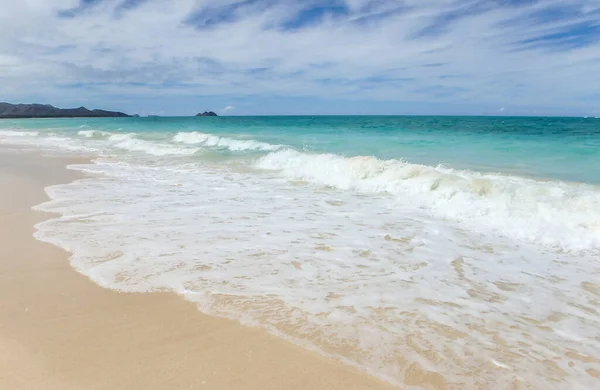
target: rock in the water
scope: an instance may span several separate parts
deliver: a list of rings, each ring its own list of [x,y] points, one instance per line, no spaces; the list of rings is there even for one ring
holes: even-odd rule
[[[215,112],[211,111],[205,111],[205,112],[197,114],[196,116],[218,116]]]
[[[129,117],[129,115],[122,113],[96,109],[92,110],[82,107],[71,109],[61,109],[50,105],[36,104],[20,104],[0,103],[0,118],[57,118],[80,117]]]

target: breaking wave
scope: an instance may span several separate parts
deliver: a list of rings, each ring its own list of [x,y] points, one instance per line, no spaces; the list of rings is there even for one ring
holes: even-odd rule
[[[241,140],[197,132],[180,132],[173,137],[173,142],[192,145],[201,145],[207,147],[221,148],[228,149],[232,151],[249,151],[253,150],[260,151],[274,151],[280,149],[281,145],[274,145],[267,143],[251,140]]]
[[[158,156],[176,155],[183,156],[190,156],[199,151],[199,148],[188,147],[184,147],[158,142],[149,141],[136,138],[136,134],[113,134],[108,139],[109,141],[116,142],[113,146],[117,148],[135,152],[143,152],[151,155]]]
[[[600,188],[584,184],[555,181],[539,181],[522,177],[454,170],[446,168],[413,164],[397,160],[380,160],[374,157],[354,157],[348,158],[332,154],[310,154],[287,149],[268,154],[256,162],[256,168],[278,171],[286,178],[344,190],[350,190],[362,193],[385,193],[393,195],[399,207],[418,208],[438,217],[460,222],[464,227],[477,231],[483,230],[516,239],[529,241],[566,250],[581,250],[600,247]]]

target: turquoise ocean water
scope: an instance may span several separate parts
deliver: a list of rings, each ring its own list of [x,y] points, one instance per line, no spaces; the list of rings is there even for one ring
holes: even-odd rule
[[[399,116],[381,117],[340,116],[322,117],[287,117],[141,118],[34,120],[6,121],[0,124],[2,128],[17,128],[50,131],[74,137],[82,126],[115,133],[135,133],[141,138],[164,140],[177,133],[199,131],[219,136],[246,137],[268,143],[290,146],[295,149],[317,153],[333,153],[345,156],[374,156],[380,159],[399,159],[418,164],[439,165],[479,171],[517,173],[545,178],[594,183],[600,183],[600,173],[594,168],[600,165],[600,126],[597,118],[473,117],[407,117]]]
[[[0,144],[55,154],[84,154],[94,162],[69,167],[87,173],[87,179],[47,188],[51,201],[37,207],[63,216],[37,225],[36,237],[71,250],[73,267],[104,287],[128,291],[171,290],[198,304],[200,310],[265,328],[296,343],[337,358],[400,386],[426,377],[434,388],[495,388],[594,389],[600,369],[600,118],[434,117],[233,117],[0,120]]]

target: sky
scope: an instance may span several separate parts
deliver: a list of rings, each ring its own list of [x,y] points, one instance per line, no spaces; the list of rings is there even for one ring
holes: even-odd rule
[[[0,101],[15,103],[47,103],[62,107],[102,108],[146,115],[191,115],[211,109],[222,115],[319,114],[565,115],[600,116],[600,0],[196,0],[0,0]]]

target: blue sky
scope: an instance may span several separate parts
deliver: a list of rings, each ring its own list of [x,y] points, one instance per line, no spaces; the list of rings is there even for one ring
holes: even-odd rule
[[[600,115],[600,0],[212,0],[0,0],[0,101],[49,103],[63,107],[83,105],[143,114],[188,115],[211,109],[227,115],[265,114],[443,114],[508,115]]]

